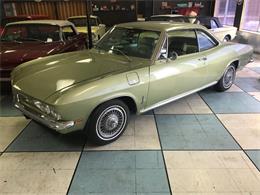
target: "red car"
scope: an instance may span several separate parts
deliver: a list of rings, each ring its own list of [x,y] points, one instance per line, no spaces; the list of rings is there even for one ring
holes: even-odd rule
[[[10,81],[10,74],[13,68],[20,64],[37,58],[61,53],[74,51],[84,49],[85,47],[85,35],[78,33],[75,27],[72,23],[68,21],[56,20],[32,20],[30,21],[24,21],[12,23],[7,24],[5,27],[1,37],[0,60],[0,81]]]
[[[23,21],[28,20],[36,20],[51,19],[48,16],[44,15],[20,15],[16,16],[10,16],[6,17],[1,20],[0,33],[1,34],[6,24],[13,22]]]

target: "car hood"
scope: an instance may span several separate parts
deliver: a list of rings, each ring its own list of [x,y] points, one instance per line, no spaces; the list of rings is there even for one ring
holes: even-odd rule
[[[78,83],[83,81],[87,82],[99,79],[104,77],[121,71],[125,71],[131,68],[131,64],[142,64],[142,60],[134,60],[130,62],[125,58],[123,56],[106,53],[100,53],[96,51],[98,50],[92,51],[85,50],[81,51],[55,55],[41,59],[34,60],[21,65],[16,68],[12,73],[12,78],[13,86],[19,90],[23,91],[26,94],[36,98],[40,100],[44,100],[54,93],[63,89],[67,87]]]
[[[25,42],[21,43],[11,42],[1,42],[0,55],[1,62],[0,64],[0,68],[3,69],[12,69],[20,64],[31,60],[40,57],[46,56],[54,53],[54,49],[55,50],[60,47],[61,43],[60,42],[52,43],[45,43]]]

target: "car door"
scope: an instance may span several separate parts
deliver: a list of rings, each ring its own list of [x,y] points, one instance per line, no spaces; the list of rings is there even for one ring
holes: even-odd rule
[[[196,32],[199,46],[199,50],[201,54],[205,57],[205,62],[207,66],[208,71],[207,73],[206,82],[209,83],[213,82],[219,79],[220,75],[222,75],[223,71],[223,64],[224,64],[228,63],[224,60],[228,59],[228,52],[225,52],[219,45],[218,41],[208,33],[205,31],[197,29]]]
[[[207,72],[207,69],[205,65],[205,59],[203,55],[198,52],[198,47],[196,35],[194,30],[180,30],[176,31],[172,31],[167,34],[164,46],[162,48],[160,56],[156,61],[155,64],[150,67],[150,82],[148,94],[148,98],[146,108],[155,107],[173,99],[189,93],[200,88],[206,84],[205,80]],[[178,55],[176,59],[174,59],[174,56]]]
[[[80,48],[81,48],[84,43],[84,40],[80,38],[76,31],[73,27],[69,25],[70,26],[66,26],[62,27],[62,32],[64,43],[64,50],[67,52],[78,50]]]

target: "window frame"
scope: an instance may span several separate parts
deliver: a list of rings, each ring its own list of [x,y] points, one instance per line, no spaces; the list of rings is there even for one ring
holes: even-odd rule
[[[1,34],[2,37],[6,32],[9,27],[18,26],[25,26],[25,29],[27,25],[35,25],[39,26],[39,24],[35,23],[30,23],[32,24],[10,24],[10,25],[8,24],[6,25],[2,32],[2,36]],[[59,31],[59,40],[55,41],[50,42],[52,43],[59,42],[63,41],[63,35],[62,37],[61,27],[59,25],[55,24],[40,24],[40,25],[53,26],[57,27],[57,28]]]
[[[63,29],[67,27],[70,27],[73,31],[75,34],[73,37],[73,38],[77,36],[78,34],[74,27],[71,25],[64,25],[66,26],[61,26],[61,28],[60,29],[63,41],[68,41],[70,40],[65,38],[67,37],[65,37]]]
[[[194,28],[196,35],[198,47],[199,52],[202,52],[210,50],[218,46],[219,45],[219,41],[209,33],[202,29],[197,29],[199,28],[195,29]],[[200,31],[205,34],[211,39],[212,39],[215,44],[215,46],[205,50],[201,50],[199,43],[198,35],[198,31]]]
[[[196,52],[182,55],[178,55],[178,57],[182,57],[195,54],[200,52],[199,49],[198,41],[196,31],[196,29],[192,29],[194,28],[190,29],[177,29],[169,31],[166,31],[166,35],[162,45],[160,48],[159,54],[157,60],[163,60],[161,59],[160,58],[161,54],[161,50],[162,50],[166,40],[167,48],[167,58],[165,59],[170,59],[168,58],[169,50],[169,33],[179,31],[193,31],[195,35],[197,45],[198,49],[198,51]]]
[[[248,2],[250,1],[245,1],[247,2],[244,2],[242,10],[241,18],[240,23],[239,30],[242,31],[246,32],[259,34],[260,32],[260,15],[258,21],[258,25],[256,31],[251,29],[247,29],[245,28],[246,18],[247,17],[246,12],[250,3]]]
[[[155,46],[152,53],[150,58],[146,58],[133,56],[129,56],[129,57],[133,57],[140,58],[147,60],[155,61],[155,59],[158,59],[158,54],[159,54],[161,50],[157,51],[159,50],[157,49],[162,47],[161,43],[161,39],[165,37],[163,37],[164,31],[156,30],[152,30],[140,28],[123,27],[117,26],[113,26],[115,27],[110,28],[105,34],[98,42],[97,45],[101,43],[102,43],[102,42],[106,36],[107,36],[117,28],[118,29],[126,29],[130,30],[133,29],[137,30],[150,31],[158,33],[159,37],[158,36],[158,41]]]
[[[211,29],[215,29],[219,28],[219,26],[215,19],[211,18],[210,21]],[[213,22],[215,27],[213,27],[212,23],[213,25]]]
[[[231,3],[229,2],[234,0],[229,0],[225,0],[225,6],[223,15],[221,15],[219,9],[220,11],[221,2],[220,0],[218,1],[216,0],[214,10],[214,17],[215,17],[219,18],[223,18],[223,22],[222,19],[221,20],[222,25],[231,26],[235,25],[234,24],[235,20],[235,13],[234,16],[232,15],[233,18],[234,17],[233,23],[232,21],[233,24],[228,24],[227,19],[228,21],[227,16],[231,14],[229,14],[230,5],[229,4]]]

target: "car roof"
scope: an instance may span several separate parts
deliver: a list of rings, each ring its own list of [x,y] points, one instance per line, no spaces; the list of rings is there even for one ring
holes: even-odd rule
[[[177,22],[159,21],[147,21],[145,22],[133,22],[120,24],[116,25],[117,27],[132,28],[142,29],[147,30],[164,31],[168,31],[180,29],[197,29],[195,28],[203,29],[207,29],[201,25],[188,23]]]
[[[178,14],[166,14],[164,15],[154,15],[150,17],[185,17],[185,16]]]
[[[72,23],[66,20],[27,20],[25,21],[21,21],[9,23],[5,26],[13,25],[22,24],[45,24],[54,25],[63,26],[72,25]]]
[[[88,17],[86,15],[83,15],[79,16],[72,16],[67,19],[70,19],[83,18],[84,18]],[[97,18],[97,16],[91,15],[90,14],[90,18]]]

